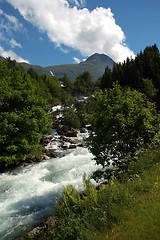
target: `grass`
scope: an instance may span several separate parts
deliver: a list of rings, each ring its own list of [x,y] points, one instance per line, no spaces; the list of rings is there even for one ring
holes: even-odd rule
[[[123,215],[123,221],[112,229],[107,235],[106,233],[106,239],[111,240],[141,240],[160,240],[160,166],[158,165],[143,174],[140,180],[136,180],[131,184],[129,184],[129,189],[132,188],[134,189],[135,196],[133,197],[131,207],[124,210]]]

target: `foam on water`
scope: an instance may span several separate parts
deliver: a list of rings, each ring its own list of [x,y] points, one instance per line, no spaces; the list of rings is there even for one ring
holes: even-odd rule
[[[0,219],[0,240],[8,240],[12,239],[19,234],[25,230],[25,227],[31,226],[41,219],[51,214],[55,202],[55,198],[60,195],[64,186],[71,184],[79,188],[82,188],[82,177],[84,173],[89,174],[98,168],[97,167],[92,159],[92,154],[88,152],[87,148],[77,148],[65,156],[58,158],[50,159],[44,162],[39,163],[34,165],[30,165],[26,167],[17,168],[16,170],[11,173],[4,173],[0,175],[0,212],[1,210]]]

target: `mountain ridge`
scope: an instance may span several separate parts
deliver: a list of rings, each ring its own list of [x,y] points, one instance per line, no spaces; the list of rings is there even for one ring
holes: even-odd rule
[[[89,57],[84,61],[77,64],[70,64],[56,65],[44,67],[42,67],[38,65],[34,65],[22,62],[21,64],[26,72],[29,68],[33,68],[34,71],[41,75],[44,74],[48,76],[51,76],[62,77],[65,75],[67,75],[71,80],[75,80],[77,76],[81,74],[85,71],[88,71],[91,75],[94,80],[96,80],[103,75],[104,72],[106,67],[108,67],[112,70],[113,66],[115,63],[110,57],[104,54],[100,54],[96,53]]]

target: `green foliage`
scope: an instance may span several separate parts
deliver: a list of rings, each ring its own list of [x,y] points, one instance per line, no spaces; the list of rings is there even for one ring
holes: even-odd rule
[[[25,75],[21,67],[17,67],[14,61],[8,59],[0,62],[0,146],[1,144],[0,153],[0,166],[4,167],[10,165],[17,164],[21,161],[26,159],[29,155],[36,154],[39,150],[39,142],[43,133],[47,131],[49,124],[49,120],[46,115],[47,105],[47,101],[43,97],[45,94],[40,86],[41,83],[37,82],[38,78],[33,80],[30,75]]]
[[[151,101],[156,95],[157,91],[152,81],[153,80],[146,79],[142,79],[143,83],[143,88],[142,92],[147,95],[147,96]]]
[[[112,70],[108,67],[106,67],[104,74],[103,74],[98,83],[98,87],[99,85],[103,91],[104,89],[112,87],[113,82],[112,79]]]
[[[86,103],[85,101],[79,102],[77,101],[75,104],[75,106],[78,118],[79,118],[80,123],[82,127],[85,127],[86,124],[88,124],[89,119],[88,121],[89,104],[88,102],[90,101],[88,99]]]
[[[92,117],[93,132],[91,133],[88,141],[88,145],[90,150],[93,154],[97,163],[105,167],[110,165],[110,160],[113,159],[113,164],[121,170],[123,171],[127,170],[129,160],[139,149],[147,144],[150,144],[155,136],[159,133],[159,123],[160,119],[156,112],[154,104],[148,101],[144,95],[135,90],[133,91],[129,89],[121,89],[118,85],[114,85],[113,89],[107,90],[103,93],[102,91],[96,93],[95,98],[94,107],[94,111]]]
[[[70,80],[67,76],[68,75],[65,75],[61,78],[59,78],[59,82],[60,82],[62,87],[61,88],[61,103],[65,106],[72,106],[70,105],[74,104],[75,99],[74,99],[72,95],[73,85],[73,81]]]
[[[69,93],[71,93],[73,89],[73,81],[72,81],[68,78],[66,74],[62,77],[60,78],[59,79],[59,80],[63,86],[63,87],[65,90],[66,91]]]
[[[123,221],[112,229],[107,235],[107,239],[125,240],[132,239],[138,240],[141,239],[143,240],[150,239],[158,240],[159,238],[160,230],[159,232],[160,226],[160,206],[159,202],[160,192],[160,183],[159,178],[160,168],[159,164],[151,168],[140,177],[136,179],[128,185],[131,192],[132,189],[134,195],[132,199],[132,207],[125,210],[123,214]]]
[[[80,122],[77,114],[75,108],[69,107],[65,107],[63,111],[63,125],[67,128],[69,129],[74,128],[79,128],[80,126]]]
[[[53,77],[45,77],[44,80],[44,82],[47,87],[48,92],[51,94],[51,103],[55,103],[55,104],[59,103],[59,102],[61,95],[61,87],[60,83],[57,78]]]
[[[120,86],[124,87],[125,86],[132,88],[130,89],[135,89],[146,94],[151,100],[156,102],[157,108],[160,109],[160,102],[159,98],[160,94],[160,54],[158,49],[156,45],[155,44],[152,46],[146,47],[143,52],[141,52],[137,55],[135,59],[129,59],[127,58],[123,63],[119,63],[115,64],[112,70],[112,72],[110,69],[106,68],[105,72],[100,80],[99,85],[101,89],[108,88],[112,87],[113,83],[118,82]]]
[[[74,83],[74,91],[76,94],[85,95],[92,94],[94,90],[94,82],[89,72],[87,71],[83,72],[85,73],[79,75],[76,79]]]
[[[134,161],[131,161],[128,167],[128,171],[127,174],[130,180],[131,179],[135,177],[135,176],[139,176],[141,174],[145,171],[147,171],[153,167],[155,165],[159,164],[160,162],[160,156],[159,145],[151,144],[147,149],[143,149],[134,159]]]

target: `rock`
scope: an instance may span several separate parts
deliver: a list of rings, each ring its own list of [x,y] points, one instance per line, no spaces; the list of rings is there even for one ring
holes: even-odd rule
[[[57,154],[54,149],[50,148],[49,149],[45,149],[45,155],[49,157],[50,158],[56,158],[57,156]]]
[[[77,130],[68,130],[64,135],[67,137],[77,137],[77,132],[78,134]]]
[[[80,133],[86,133],[87,132],[86,128],[81,128],[80,131]]]
[[[69,139],[71,138],[67,139],[67,141],[71,144],[76,144],[80,141],[77,139]]]
[[[87,130],[92,131],[93,129],[92,125],[89,124],[85,126]]]
[[[69,146],[67,145],[61,145],[61,148],[65,150],[69,148]]]
[[[50,141],[51,143],[52,137],[53,136],[48,135],[50,136],[43,136],[41,140],[41,143],[44,145],[42,146],[46,146]]]
[[[44,160],[48,160],[50,157],[44,154]]]
[[[70,144],[69,147],[69,149],[73,149],[77,147],[77,145],[75,144]]]
[[[39,239],[41,233],[43,233],[49,229],[50,229],[54,228],[57,224],[57,221],[54,219],[56,218],[50,217],[45,221],[43,221],[38,225],[40,226],[38,226],[33,229],[27,234],[29,238],[34,239],[32,238],[36,239]]]
[[[77,143],[77,147],[84,147],[84,144],[83,143],[79,143],[78,145]]]

